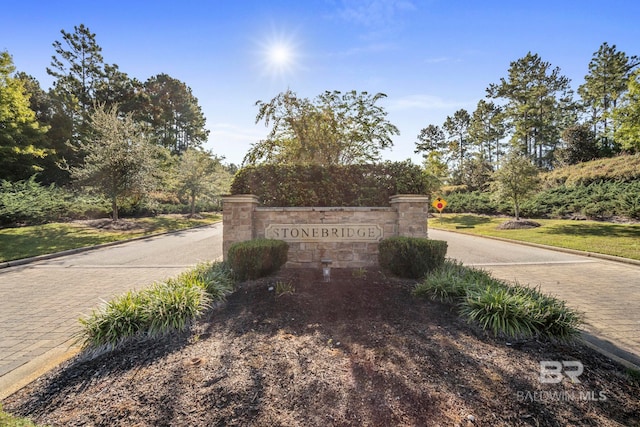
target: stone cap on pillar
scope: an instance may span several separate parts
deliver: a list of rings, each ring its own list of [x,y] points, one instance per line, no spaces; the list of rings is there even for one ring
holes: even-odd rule
[[[222,197],[223,202],[240,203],[259,203],[259,200],[258,196],[251,194],[238,194],[236,195],[230,195]]]
[[[402,202],[407,203],[428,203],[429,199],[429,196],[416,194],[397,194],[390,197],[390,203],[398,203]]]

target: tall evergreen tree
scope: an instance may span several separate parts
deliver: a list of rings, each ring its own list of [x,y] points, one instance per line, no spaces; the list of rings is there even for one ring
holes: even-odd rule
[[[550,63],[544,61],[536,54],[529,53],[524,57],[511,63],[507,78],[501,78],[499,84],[491,84],[487,89],[488,98],[505,99],[504,114],[511,128],[513,146],[517,151],[534,159],[537,165],[551,167],[553,154],[560,141],[560,135],[564,127],[575,122],[576,107],[573,101],[573,93],[570,88],[570,79],[561,75],[558,67],[552,69]]]
[[[477,105],[476,110],[473,112],[469,128],[469,136],[473,144],[480,147],[480,152],[483,158],[491,164],[499,162],[500,158],[504,153],[501,140],[505,137],[506,129],[501,108],[492,102],[488,102],[484,100],[480,100]]]
[[[614,149],[612,138],[613,129],[611,125],[613,111],[617,107],[619,99],[626,91],[630,73],[640,63],[640,59],[636,56],[629,57],[626,53],[617,50],[616,45],[609,46],[605,41],[594,54],[589,64],[589,73],[585,77],[585,83],[578,88],[578,92],[589,115],[589,121],[598,140],[603,144],[603,148]]]
[[[53,88],[53,92],[58,99],[67,116],[71,118],[72,127],[69,139],[72,149],[87,140],[89,131],[88,124],[89,116],[93,109],[93,105],[96,100],[95,94],[97,89],[105,77],[104,64],[101,47],[97,44],[95,34],[82,24],[79,26],[75,26],[72,34],[61,29],[62,40],[54,41],[53,46],[57,55],[52,56],[51,68],[47,67],[47,73],[56,79]],[[67,153],[67,158],[75,164],[78,160],[72,151]]]
[[[469,129],[471,121],[471,117],[465,109],[460,109],[455,112],[453,116],[447,116],[442,128],[446,131],[448,144],[451,155],[455,160],[457,164],[456,169],[460,172],[463,170],[465,161],[469,156],[473,148],[470,143],[469,134]]]
[[[147,80],[144,84],[144,95],[139,118],[149,123],[155,144],[169,149],[174,153],[181,153],[190,148],[198,148],[207,140],[209,132],[205,127],[206,120],[198,103],[198,99],[194,96],[191,89],[184,83],[166,74],[160,74]]]
[[[423,157],[425,167],[428,172],[439,179],[445,179],[448,175],[448,170],[447,161],[449,154],[444,131],[438,125],[430,125],[422,129],[417,137],[416,148],[414,152],[417,154],[421,153]]]

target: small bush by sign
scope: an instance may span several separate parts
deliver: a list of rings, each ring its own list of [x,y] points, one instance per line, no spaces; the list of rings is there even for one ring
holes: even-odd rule
[[[242,281],[256,279],[267,275],[278,270],[283,265],[287,262],[287,258],[289,246],[286,242],[273,239],[255,239],[249,241],[239,242],[230,246],[228,252],[228,263],[231,268],[236,279]]]
[[[388,270],[394,274],[401,277],[418,279],[423,277],[431,271],[443,265],[445,259],[447,248],[447,242],[423,238],[399,237],[391,237],[380,242],[379,247],[379,265],[384,269]]]

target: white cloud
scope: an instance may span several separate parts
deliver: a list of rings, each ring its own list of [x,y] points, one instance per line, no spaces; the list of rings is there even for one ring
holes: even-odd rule
[[[342,6],[338,11],[338,16],[342,19],[346,21],[361,25],[370,26],[377,26],[387,24],[394,21],[395,17],[401,13],[416,10],[416,6],[411,1],[403,0],[343,0]]]

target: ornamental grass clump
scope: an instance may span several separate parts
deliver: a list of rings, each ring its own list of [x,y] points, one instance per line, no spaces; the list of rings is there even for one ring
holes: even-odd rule
[[[442,267],[435,270],[413,288],[413,295],[456,304],[462,317],[497,336],[504,336],[512,339],[540,337],[563,341],[569,340],[578,334],[582,316],[574,310],[566,306],[565,302],[543,293],[539,289],[518,285],[511,285],[492,277],[485,271],[466,267],[454,261],[447,260]]]
[[[212,302],[223,300],[233,290],[234,286],[229,268],[221,263],[205,263],[164,282],[154,283],[148,288],[138,291],[130,291],[107,302],[97,310],[93,310],[90,315],[80,319],[81,329],[77,337],[85,349],[91,349],[96,352],[113,350],[130,339],[152,338],[184,330],[207,309],[211,306]]]
[[[457,302],[466,296],[467,292],[487,285],[492,279],[490,275],[482,270],[464,267],[462,264],[455,261],[446,260],[441,267],[437,268],[425,277],[422,281],[415,285],[413,292],[414,296],[424,297],[439,301],[452,303]]]

